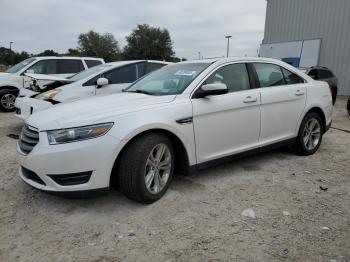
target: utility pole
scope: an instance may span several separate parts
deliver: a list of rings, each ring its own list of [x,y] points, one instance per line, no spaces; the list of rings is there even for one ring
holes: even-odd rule
[[[13,59],[12,48],[12,44],[15,43],[11,41],[9,42],[10,46],[10,54],[11,66],[13,66]]]
[[[232,38],[232,36],[228,35],[224,37],[227,38],[227,57],[229,57],[229,48],[230,38]]]

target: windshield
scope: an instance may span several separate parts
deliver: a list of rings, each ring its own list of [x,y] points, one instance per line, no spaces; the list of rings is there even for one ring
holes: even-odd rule
[[[110,67],[112,66],[107,64],[103,64],[101,65],[95,66],[83,71],[76,74],[69,78],[70,79],[75,82],[86,78],[97,73],[101,72]]]
[[[36,58],[29,58],[13,66],[6,71],[6,73],[15,73],[19,71],[25,67],[29,64],[36,60]]]
[[[183,63],[179,64],[175,64],[166,66],[152,73],[141,79],[124,91],[127,92],[133,92],[144,93],[152,95],[171,95],[178,94],[182,93],[189,84],[206,68],[211,64],[208,63]]]

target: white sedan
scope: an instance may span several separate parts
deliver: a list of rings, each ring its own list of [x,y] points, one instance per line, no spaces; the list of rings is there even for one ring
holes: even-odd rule
[[[43,92],[40,88],[33,86],[25,89],[21,89],[19,96],[16,100],[15,104],[16,110],[16,116],[22,119],[25,119],[34,113],[51,107],[56,104],[69,102],[92,96],[103,94],[109,94],[121,92],[122,89],[127,87],[132,83],[143,76],[168,64],[167,62],[157,61],[133,60],[135,61],[124,61],[102,64],[83,71],[67,79],[61,77],[38,74],[26,74],[36,82],[43,81],[51,81],[51,83],[44,87],[49,91]]]
[[[17,158],[20,165],[20,176],[25,182],[34,187],[46,191],[69,194],[85,194],[107,189],[116,181],[121,191],[129,198],[144,203],[151,203],[162,197],[167,190],[175,172],[193,171],[244,155],[288,144],[300,155],[309,155],[315,153],[321,144],[323,134],[329,129],[332,118],[332,97],[327,83],[316,81],[293,67],[278,60],[255,58],[246,58],[238,59],[230,59],[190,61],[167,66],[139,80],[122,93],[113,95],[96,97],[56,106],[50,109],[35,114],[26,120],[17,148]]]

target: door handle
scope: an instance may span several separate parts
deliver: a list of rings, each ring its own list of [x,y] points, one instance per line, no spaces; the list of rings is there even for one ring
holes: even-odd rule
[[[256,97],[254,98],[250,96],[248,96],[242,101],[245,103],[252,103],[257,102],[257,98]]]
[[[305,94],[305,93],[299,90],[296,90],[298,91],[294,94],[297,96],[301,96]]]

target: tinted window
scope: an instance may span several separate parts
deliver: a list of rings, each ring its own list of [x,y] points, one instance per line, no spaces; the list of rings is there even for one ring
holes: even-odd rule
[[[307,74],[314,79],[317,79],[317,70],[314,69],[312,70]]]
[[[56,61],[58,61],[58,65],[59,71],[58,69],[59,74],[68,74],[77,73],[83,70],[84,70],[84,68],[81,60],[67,59],[60,59]]]
[[[57,60],[53,59],[48,59],[50,60],[41,60],[39,61],[29,68],[29,69],[34,71],[35,74],[57,74]]]
[[[302,78],[286,69],[282,68],[282,70],[284,77],[285,81],[287,85],[292,84],[304,83],[304,80]]]
[[[136,66],[137,65],[134,64],[130,65],[124,66],[103,74],[103,78],[104,77],[108,79],[110,84],[128,83],[132,83],[133,82],[137,79],[136,74]]]
[[[102,64],[103,63],[99,60],[84,60],[88,68],[94,67],[94,66]]]
[[[165,66],[164,64],[154,63],[151,62],[147,63],[146,75],[147,74],[161,68],[161,67]]]
[[[333,75],[330,71],[326,70],[321,70],[319,69],[317,73],[318,77],[318,79],[323,79],[332,78],[333,76]]]
[[[261,87],[269,87],[274,86],[285,85],[285,83],[283,75],[280,67],[276,65],[272,64],[256,63],[254,63],[254,67],[255,67],[259,82]]]
[[[140,62],[142,63],[138,63],[137,66],[137,78],[139,78],[143,76],[144,74],[145,76],[146,62]]]
[[[250,88],[249,79],[248,73],[245,64],[232,64],[230,65],[224,66],[220,68],[208,78],[205,82],[205,84],[220,83],[226,84],[227,87],[229,92],[234,92],[244,90],[246,90]]]

